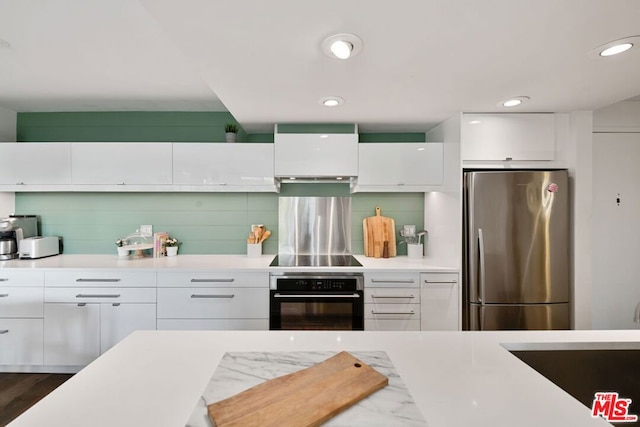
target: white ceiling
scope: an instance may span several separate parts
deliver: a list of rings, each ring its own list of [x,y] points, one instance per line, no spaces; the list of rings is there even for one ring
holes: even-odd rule
[[[616,57],[593,59],[587,53],[596,47],[619,38],[640,35],[640,0],[397,0],[393,2],[373,0],[180,0],[1,0],[0,5],[0,38],[11,46],[0,46],[0,107],[16,111],[230,111],[248,132],[270,132],[274,123],[354,122],[365,132],[424,131],[458,112],[506,111],[496,104],[509,97],[527,95],[532,101],[509,111],[528,112],[559,112],[593,110],[640,95],[640,46]],[[324,38],[338,32],[354,32],[364,41],[363,52],[346,62],[323,55],[320,45]],[[344,106],[323,108],[317,100],[333,94],[345,98]]]

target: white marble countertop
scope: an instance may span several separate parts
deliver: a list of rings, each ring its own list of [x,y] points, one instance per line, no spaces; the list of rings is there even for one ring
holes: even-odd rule
[[[607,421],[592,417],[589,409],[507,351],[503,345],[520,347],[527,343],[616,342],[637,343],[640,339],[640,330],[626,331],[525,331],[483,332],[340,332],[322,331],[304,332],[282,331],[140,331],[134,333],[107,352],[13,422],[12,427],[27,427],[49,425],[72,427],[131,426],[177,427],[184,426],[225,352],[364,351],[385,351],[430,427],[495,426],[545,427],[590,426],[608,426]]]
[[[196,270],[201,269],[249,270],[290,271],[292,267],[268,267],[276,255],[263,255],[258,258],[250,258],[245,255],[180,255],[173,257],[154,258],[150,257],[138,258],[121,258],[115,255],[60,255],[34,260],[16,260],[0,261],[0,268],[49,269],[69,268],[78,269],[109,269],[113,268],[132,269],[153,269],[157,270],[174,269]],[[458,269],[454,260],[441,260],[425,257],[421,259],[412,259],[405,256],[400,256],[386,259],[366,257],[362,255],[355,255],[356,259],[361,263],[363,267],[304,267],[304,271],[334,271],[338,269],[342,271],[413,271],[433,271],[454,272]]]

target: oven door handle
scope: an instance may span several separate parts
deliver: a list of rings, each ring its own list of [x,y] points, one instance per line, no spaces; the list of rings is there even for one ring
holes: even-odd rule
[[[290,294],[282,295],[284,294],[275,293],[273,296],[276,298],[358,298],[362,297],[357,293],[351,294],[327,294],[323,295],[313,294]]]

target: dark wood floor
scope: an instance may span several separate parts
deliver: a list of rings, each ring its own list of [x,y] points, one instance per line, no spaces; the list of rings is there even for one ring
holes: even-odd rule
[[[5,426],[72,376],[68,374],[37,374],[15,373],[0,373],[0,426]]]

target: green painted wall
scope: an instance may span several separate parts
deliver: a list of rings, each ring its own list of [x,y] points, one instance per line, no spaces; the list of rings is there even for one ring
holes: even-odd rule
[[[264,254],[277,254],[278,198],[286,196],[352,196],[352,251],[357,254],[363,253],[362,219],[374,215],[375,207],[380,205],[383,215],[395,218],[396,234],[403,224],[415,224],[419,229],[423,229],[424,193],[363,193],[350,195],[348,184],[282,184],[281,194],[263,193],[16,193],[16,214],[36,214],[40,216],[42,235],[62,235],[66,254],[115,254],[115,241],[132,233],[143,224],[152,224],[155,231],[166,231],[181,241],[180,254],[246,254],[246,240],[251,224],[262,223],[274,233],[263,247]],[[224,123],[236,122],[229,113],[108,112],[104,113],[19,113],[17,123],[18,140],[22,142],[49,141],[145,141],[202,142],[224,140]],[[273,134],[248,135],[241,130],[238,141],[247,142],[273,142]],[[399,245],[398,254],[406,254],[406,246]],[[377,140],[389,139],[391,133]],[[377,137],[368,137],[371,142],[376,142]]]

